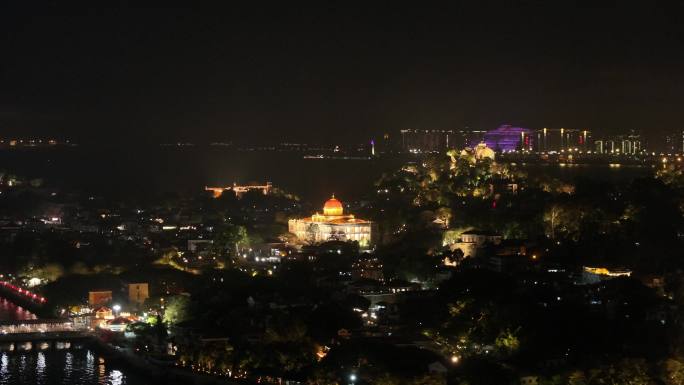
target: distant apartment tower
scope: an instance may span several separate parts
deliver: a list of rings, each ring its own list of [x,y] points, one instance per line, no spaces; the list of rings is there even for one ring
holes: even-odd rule
[[[589,130],[557,128],[544,128],[536,131],[536,150],[539,152],[544,152],[579,151],[585,151],[590,150],[591,134]]]
[[[472,130],[467,128],[462,130],[453,130],[452,134],[449,137],[449,148],[463,149],[467,147],[471,148],[475,148],[479,143],[483,142],[486,132],[485,130]]]
[[[598,154],[618,154],[633,155],[641,153],[643,149],[641,136],[632,129],[628,134],[616,135],[610,137],[599,139],[594,142],[594,151]]]
[[[640,138],[626,137],[628,138],[621,138],[620,143],[620,152],[624,154],[637,154],[641,152],[641,142]]]
[[[449,130],[430,130],[408,129],[401,130],[402,142],[402,149],[407,152],[419,153],[440,152],[450,148],[450,135],[454,133]]]
[[[594,142],[594,152],[597,154],[611,154],[615,153],[616,146],[614,141],[613,140],[603,139],[599,139]]]
[[[677,152],[680,147],[680,140],[678,136],[679,135],[672,134],[668,135],[665,135],[664,140],[663,147],[661,150],[666,153],[673,153]],[[684,140],[681,141],[684,142]]]
[[[671,154],[674,153],[684,153],[684,131],[680,131],[682,132],[672,133],[664,136],[664,144],[662,141],[662,147],[659,148],[662,152]]]

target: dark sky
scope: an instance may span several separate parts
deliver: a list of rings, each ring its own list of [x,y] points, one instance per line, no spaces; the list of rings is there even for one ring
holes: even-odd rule
[[[69,2],[42,3],[26,0],[0,6],[0,136],[48,135],[71,138],[80,142],[140,140],[151,142],[233,140],[244,142],[293,140],[315,142],[360,142],[383,132],[395,133],[402,128],[492,128],[504,121],[529,127],[571,127],[592,129],[596,132],[637,128],[648,134],[684,128],[681,117],[684,105],[684,9],[648,1],[638,6],[589,2],[551,1],[529,2],[451,2],[448,8],[420,8],[421,2],[410,2],[414,7],[395,8],[399,2],[353,8],[326,7],[308,8],[289,1],[286,7],[272,8],[269,2],[256,2],[249,8],[211,7],[204,1],[202,7],[178,7],[150,8],[130,6],[93,7],[62,7]]]

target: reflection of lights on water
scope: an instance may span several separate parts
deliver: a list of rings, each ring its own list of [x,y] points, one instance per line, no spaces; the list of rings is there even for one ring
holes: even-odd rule
[[[72,370],[73,360],[73,355],[71,352],[67,352],[66,355],[66,357],[65,370],[70,372]]]
[[[98,359],[99,366],[98,364],[98,376],[99,378],[103,378],[104,377],[106,373],[105,368],[105,362],[104,358],[100,357]]]
[[[43,352],[39,352],[38,355],[36,367],[36,371],[39,376],[43,374],[45,370],[46,365],[45,360],[45,356]]]
[[[112,370],[110,373],[108,382],[113,385],[119,385],[123,384],[123,374],[121,371],[117,370]]]
[[[8,373],[8,363],[9,361],[7,353],[2,352],[2,356],[0,359],[0,377],[5,378]]]

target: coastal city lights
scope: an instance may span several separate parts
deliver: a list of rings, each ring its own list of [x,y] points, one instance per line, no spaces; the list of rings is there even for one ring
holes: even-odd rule
[[[684,133],[680,110],[684,103],[684,5],[676,2],[562,2],[328,3],[185,2],[181,3],[7,1],[0,5],[2,48],[0,99],[0,385],[157,385],[684,385]]]

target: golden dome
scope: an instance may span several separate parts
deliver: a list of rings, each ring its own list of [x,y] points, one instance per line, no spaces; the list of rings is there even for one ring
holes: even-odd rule
[[[338,200],[333,195],[331,199],[327,200],[324,205],[323,211],[324,215],[329,216],[339,216],[343,215],[343,208],[342,203]]]

